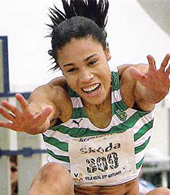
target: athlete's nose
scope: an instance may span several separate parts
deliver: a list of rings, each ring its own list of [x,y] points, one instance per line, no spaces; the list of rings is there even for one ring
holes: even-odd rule
[[[79,78],[81,82],[88,82],[92,80],[94,76],[93,77],[93,73],[89,70],[82,70],[80,74],[80,78]]]

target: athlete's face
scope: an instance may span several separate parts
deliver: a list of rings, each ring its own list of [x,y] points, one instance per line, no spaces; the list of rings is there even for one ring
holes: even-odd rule
[[[86,101],[90,103],[95,105],[100,104],[105,100],[108,95],[110,91],[111,79],[111,74],[110,70],[108,66],[108,60],[110,60],[110,55],[108,47],[104,50],[101,44],[89,37],[87,38],[77,39],[73,39],[61,49],[57,53],[58,58],[58,62],[67,82],[72,89],[76,92]]]

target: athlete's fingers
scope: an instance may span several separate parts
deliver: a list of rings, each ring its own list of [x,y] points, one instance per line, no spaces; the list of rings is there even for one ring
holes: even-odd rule
[[[12,124],[13,123],[8,122],[4,122],[0,121],[0,127],[6,128],[9,129],[13,129]]]
[[[16,117],[15,115],[11,113],[6,111],[2,108],[0,106],[0,114],[5,118],[11,121],[14,121]]]
[[[150,55],[147,56],[147,57],[149,65],[149,70],[151,71],[155,71],[156,69],[156,63],[154,58]]]
[[[21,107],[24,112],[28,107],[28,103],[24,97],[23,98],[22,94],[16,94],[15,96]]]
[[[8,101],[4,100],[1,102],[1,105],[10,111],[16,116],[20,116],[21,114],[21,113],[18,108],[17,108],[9,103]]]
[[[130,67],[129,69],[131,74],[134,79],[140,81],[141,82],[145,79],[145,75],[140,72],[134,67]]]
[[[169,66],[166,70],[166,74],[169,75],[170,73],[170,63]]]
[[[170,54],[167,54],[162,62],[160,69],[160,71],[165,72],[165,68],[166,68],[170,59]]]
[[[44,109],[41,113],[37,114],[36,118],[35,119],[37,122],[38,123],[42,124],[41,125],[46,121],[48,117],[52,112],[52,107],[48,107]]]
[[[48,107],[46,108],[40,113],[35,117],[38,119],[42,118],[45,119],[50,115],[52,111],[52,107]]]

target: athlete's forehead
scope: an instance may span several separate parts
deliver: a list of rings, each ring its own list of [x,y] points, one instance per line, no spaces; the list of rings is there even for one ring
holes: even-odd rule
[[[78,62],[86,62],[91,59],[95,57],[98,57],[104,54],[104,51],[102,45],[96,41],[95,41],[92,39],[77,39],[79,40],[74,40],[69,43],[57,52],[58,58],[58,63],[64,67],[70,66],[73,65]]]

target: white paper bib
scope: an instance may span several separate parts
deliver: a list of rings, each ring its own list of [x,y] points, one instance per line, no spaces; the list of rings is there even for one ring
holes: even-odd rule
[[[69,143],[69,153],[71,170],[71,174],[75,181],[76,186],[77,185],[114,185],[122,183],[128,179],[134,177],[136,174],[136,170],[134,148],[134,137],[132,131],[129,130],[123,133],[117,133],[109,135],[103,135],[72,139]]]

